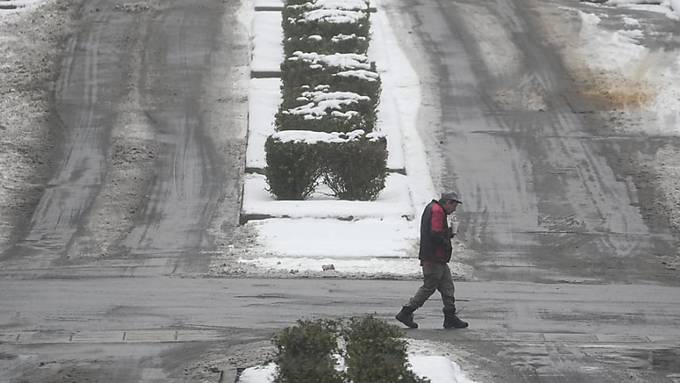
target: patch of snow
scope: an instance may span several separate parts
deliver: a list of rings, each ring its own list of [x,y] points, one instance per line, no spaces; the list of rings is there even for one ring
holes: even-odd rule
[[[398,218],[405,217],[412,219],[412,211],[409,195],[408,181],[406,176],[399,174],[388,174],[386,181],[386,186],[380,193],[376,201],[357,201],[339,200],[333,197],[330,190],[322,184],[308,199],[303,201],[283,200],[275,200],[266,189],[266,179],[264,175],[258,174],[245,174],[243,206],[242,211],[244,215],[252,214],[298,218],[308,217],[317,218],[333,218],[338,217],[350,219],[367,218]],[[306,247],[313,247],[309,243]]]
[[[252,35],[252,44],[253,50],[251,64],[251,71],[261,71],[278,72],[280,69],[280,64],[284,58],[282,40],[281,12],[255,12],[252,23],[252,30],[258,31]]]
[[[9,6],[16,6],[16,9],[0,9],[0,18],[10,15],[33,10],[49,0],[10,0],[8,1],[2,1],[2,5]]]
[[[629,27],[638,27],[640,26],[640,22],[636,19],[630,17],[624,16],[626,17],[623,17],[624,24]]]
[[[343,71],[333,75],[333,76],[351,78],[349,77],[357,78],[361,80],[371,82],[378,81],[379,77],[378,73],[372,71],[360,69],[361,70],[353,70]]]
[[[582,21],[582,27],[580,35],[583,46],[582,53],[584,54],[589,66],[599,69],[615,71],[619,71],[625,74],[630,74],[636,69],[634,64],[642,58],[648,53],[648,49],[638,44],[638,39],[642,36],[642,32],[637,30],[633,31],[616,31],[612,32],[602,29],[598,26],[601,21],[600,17],[596,15],[578,11]]]
[[[665,14],[668,17],[674,19],[680,19],[680,0],[660,0],[656,1],[644,0],[609,0],[605,3],[608,5],[625,7],[630,9],[647,11]]]
[[[314,52],[306,52],[295,51],[292,56],[287,58],[287,60],[296,61],[303,61],[311,65],[318,65],[322,64],[325,66],[339,68],[346,70],[358,69],[371,70],[371,65],[366,55],[351,53],[337,53],[329,55],[324,55]]]
[[[304,23],[315,22],[319,22],[337,24],[356,24],[363,20],[368,18],[367,12],[335,9],[316,9],[304,13],[301,19],[295,21]]]
[[[335,92],[313,91],[306,91],[301,94],[301,97],[298,97],[297,101],[307,101],[310,103],[282,111],[283,114],[300,115],[310,116],[311,119],[320,119],[328,115],[334,111],[344,110],[353,105],[363,102],[370,102],[371,100],[368,96],[364,96],[351,92]],[[358,113],[355,110],[354,113],[350,113],[345,117],[349,118]]]
[[[371,275],[397,275],[402,276],[411,275],[415,277],[420,276],[421,270],[418,261],[412,258],[371,258],[365,257],[343,258],[334,258],[302,257],[298,256],[292,257],[262,257],[251,259],[240,258],[239,262],[255,266],[259,269],[283,272],[317,272],[326,271],[323,266],[333,265],[333,271],[345,274],[349,273],[353,274],[355,273]]]
[[[338,42],[356,39],[361,41],[366,40],[366,37],[361,36],[357,36],[356,34],[347,35],[343,34],[339,34],[334,36],[330,40],[334,42]]]
[[[336,219],[323,219],[302,218],[298,219],[275,219],[250,222],[258,233],[258,241],[266,251],[271,251],[278,258],[304,257],[325,258],[361,258],[361,261],[354,260],[343,263],[347,266],[344,271],[353,272],[359,265],[367,265],[367,259],[393,257],[400,258],[409,257],[407,263],[419,268],[419,262],[413,255],[416,249],[418,229],[413,221],[397,218],[369,218],[350,221],[344,221]],[[334,263],[324,259],[323,263]]]
[[[361,128],[347,133],[334,132],[330,133],[304,130],[290,130],[277,132],[272,135],[273,139],[283,142],[304,142],[308,144],[314,144],[322,142],[329,143],[343,143],[357,140],[364,136],[371,141],[374,141],[384,137],[384,134],[377,132],[373,132],[366,134]]]
[[[367,10],[369,7],[369,2],[364,0],[316,0],[313,4],[317,7],[329,9],[357,10]]]
[[[251,168],[262,168],[266,167],[264,148],[265,143],[268,137],[275,132],[274,123],[274,117],[277,111],[281,98],[281,93],[280,88],[282,83],[279,78],[265,78],[261,79],[251,79],[249,89],[249,113],[248,117],[249,121],[248,144],[246,150],[246,167]],[[262,65],[266,67],[269,65]]]

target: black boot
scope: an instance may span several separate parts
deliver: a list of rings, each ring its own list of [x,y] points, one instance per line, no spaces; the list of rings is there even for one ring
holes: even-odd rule
[[[418,329],[418,324],[414,321],[413,312],[416,310],[409,307],[405,306],[401,310],[396,316],[396,319],[408,327],[414,329]]]
[[[445,313],[445,317],[444,321],[443,326],[446,329],[455,328],[459,329],[462,328],[466,328],[468,327],[468,323],[464,321],[457,317],[458,316],[454,313]]]

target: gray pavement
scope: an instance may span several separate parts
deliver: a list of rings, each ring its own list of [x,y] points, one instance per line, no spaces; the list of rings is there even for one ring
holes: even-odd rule
[[[574,32],[558,38],[569,39],[578,45],[580,20],[563,7],[595,12],[589,3],[562,1],[433,1],[401,0],[389,3],[388,11],[407,50],[423,53],[409,56],[422,81],[424,100],[419,124],[424,140],[430,144],[433,175],[443,189],[460,190],[464,203],[458,214],[461,223],[458,235],[472,254],[468,259],[481,278],[551,282],[563,280],[604,280],[623,283],[655,280],[677,285],[679,279],[676,270],[666,268],[661,261],[661,257],[677,255],[678,237],[663,217],[664,212],[645,172],[630,165],[666,147],[680,148],[677,138],[635,133],[623,134],[594,116],[601,106],[578,90],[574,82],[575,74],[564,64],[557,38],[549,34],[545,23],[559,24],[556,28]],[[636,12],[635,18],[663,29],[676,21]],[[599,7],[598,14],[620,16],[620,10]],[[665,32],[657,40],[676,39],[676,32]]]
[[[124,368],[130,375],[124,381],[192,381],[184,374],[176,375],[175,370],[193,369],[205,362],[212,362],[213,377],[235,369],[250,366],[258,359],[229,360],[230,352],[239,344],[251,344],[253,349],[266,354],[269,336],[301,318],[346,318],[356,315],[372,314],[396,324],[392,316],[420,284],[416,281],[381,281],[179,278],[175,277],[91,278],[81,276],[73,279],[2,279],[0,283],[3,299],[0,311],[0,381],[43,381],[38,377],[50,370],[54,374],[68,366],[96,364],[80,372],[81,379],[93,381],[111,381],[109,367]],[[450,331],[442,330],[441,304],[436,296],[415,314],[421,329],[407,331],[409,337],[439,342],[448,345],[472,376],[484,381],[577,381],[581,382],[626,381],[672,381],[680,376],[680,288],[652,285],[618,285],[538,284],[522,282],[457,282],[459,314],[471,323],[470,329]],[[158,378],[146,379],[150,368]]]

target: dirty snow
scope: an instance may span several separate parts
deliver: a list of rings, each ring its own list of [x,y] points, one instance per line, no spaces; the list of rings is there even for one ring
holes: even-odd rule
[[[605,3],[611,5],[625,7],[636,10],[642,10],[662,13],[671,18],[680,20],[680,0],[661,0],[657,2],[650,2],[650,0],[610,0]]]

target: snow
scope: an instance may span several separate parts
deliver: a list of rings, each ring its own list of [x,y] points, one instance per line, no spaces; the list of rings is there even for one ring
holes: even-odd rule
[[[680,20],[680,0],[660,0],[655,4],[647,0],[608,0],[605,5],[619,6],[637,10],[642,10],[661,13],[672,19]]]
[[[276,248],[278,256],[291,258],[298,257],[315,257],[324,258],[323,254],[331,254],[340,261],[344,258],[346,268],[338,271],[354,272],[359,270],[347,263],[351,258],[394,257],[395,262],[409,250],[413,250],[404,239],[411,238],[415,244],[416,236],[415,224],[407,221],[404,225],[400,220],[392,219],[367,218],[354,221],[339,221],[335,219],[324,219],[302,218],[300,219],[281,219],[259,220],[252,223],[259,232],[259,240],[268,248]],[[408,274],[419,271],[419,261],[410,259],[406,263],[415,266],[406,268]],[[299,231],[302,226],[306,231]],[[309,246],[310,242],[314,242],[313,246]],[[335,262],[323,262],[323,264]]]
[[[360,69],[369,70],[371,67],[368,57],[366,55],[350,53],[337,53],[328,55],[319,54],[314,52],[303,52],[297,51],[286,60],[301,60],[313,65],[321,63],[329,67],[337,67],[343,70]]]
[[[596,72],[607,75],[617,80],[608,80],[617,83],[620,88],[626,85],[620,83],[621,77],[642,90],[641,84],[652,96],[644,107],[646,111],[656,114],[655,123],[641,125],[621,126],[623,130],[643,132],[649,134],[672,135],[680,135],[680,59],[674,51],[652,51],[641,44],[641,40],[645,37],[638,20],[630,16],[624,18],[625,29],[611,31],[600,26],[602,19],[600,15],[577,10],[582,21],[582,27],[579,37],[579,55],[584,58],[587,66]],[[633,4],[632,0],[624,4]]]
[[[43,4],[49,0],[4,0],[1,5],[8,6],[16,6],[16,9],[8,10],[4,9],[0,10],[0,18],[6,15],[19,13],[31,10]]]
[[[380,193],[377,201],[351,201],[334,199],[331,195],[331,191],[321,186],[305,201],[281,200],[275,200],[270,193],[266,191],[266,180],[264,175],[258,174],[249,174],[245,175],[244,192],[245,196],[242,209],[242,214],[262,214],[275,217],[298,218],[315,218],[324,219],[338,217],[343,219],[374,218],[397,221],[414,219],[413,212],[409,195],[408,177],[400,174],[390,173],[386,180],[386,187]],[[299,232],[304,233],[315,228],[303,225],[304,221],[292,221],[290,225],[300,224]],[[377,225],[364,235],[368,236],[374,235],[374,240],[381,239],[375,232],[382,225]],[[315,248],[316,242],[309,242],[305,244],[305,248]],[[347,221],[334,222],[339,227],[345,227]],[[314,226],[316,222],[310,221],[308,226]],[[342,246],[335,251],[343,252]],[[391,241],[395,238],[384,238]],[[341,230],[334,233],[342,233]]]
[[[252,30],[257,32],[252,35],[253,55],[251,65],[251,71],[257,72],[260,71],[279,71],[280,64],[283,58],[281,15],[281,12],[255,12],[252,22]]]
[[[330,133],[301,130],[291,130],[278,132],[273,134],[272,138],[281,142],[304,142],[310,144],[315,144],[320,142],[331,143],[342,143],[354,141],[364,136],[370,141],[376,141],[385,136],[379,132],[373,132],[366,134],[361,128],[347,133],[334,132]]]
[[[411,370],[417,375],[424,378],[428,378],[432,383],[475,383],[462,370],[458,364],[450,358],[442,345],[433,342],[414,340],[409,340],[408,349],[408,361],[411,366]],[[237,381],[239,383],[273,383],[276,372],[276,366],[273,362],[268,364],[253,367],[245,369],[240,375]]]
[[[366,13],[362,11],[357,11],[333,9],[316,9],[304,13],[302,19],[298,20],[298,22],[322,22],[338,24],[356,24],[367,17]]]
[[[359,112],[354,111],[348,111],[353,113],[344,113],[340,115],[336,112],[361,102],[370,102],[369,96],[364,96],[351,92],[334,92],[312,91],[302,92],[297,101],[308,101],[310,103],[282,111],[283,114],[301,115],[305,115],[305,119],[321,119],[329,114],[339,117],[351,118]]]
[[[634,67],[631,63],[639,60],[648,52],[646,48],[638,44],[638,40],[642,35],[642,31],[638,30],[626,30],[610,32],[599,28],[601,19],[598,15],[578,11],[582,21],[581,39],[584,43],[584,51],[588,64],[592,67],[607,70],[614,70],[628,72],[632,71]]]

